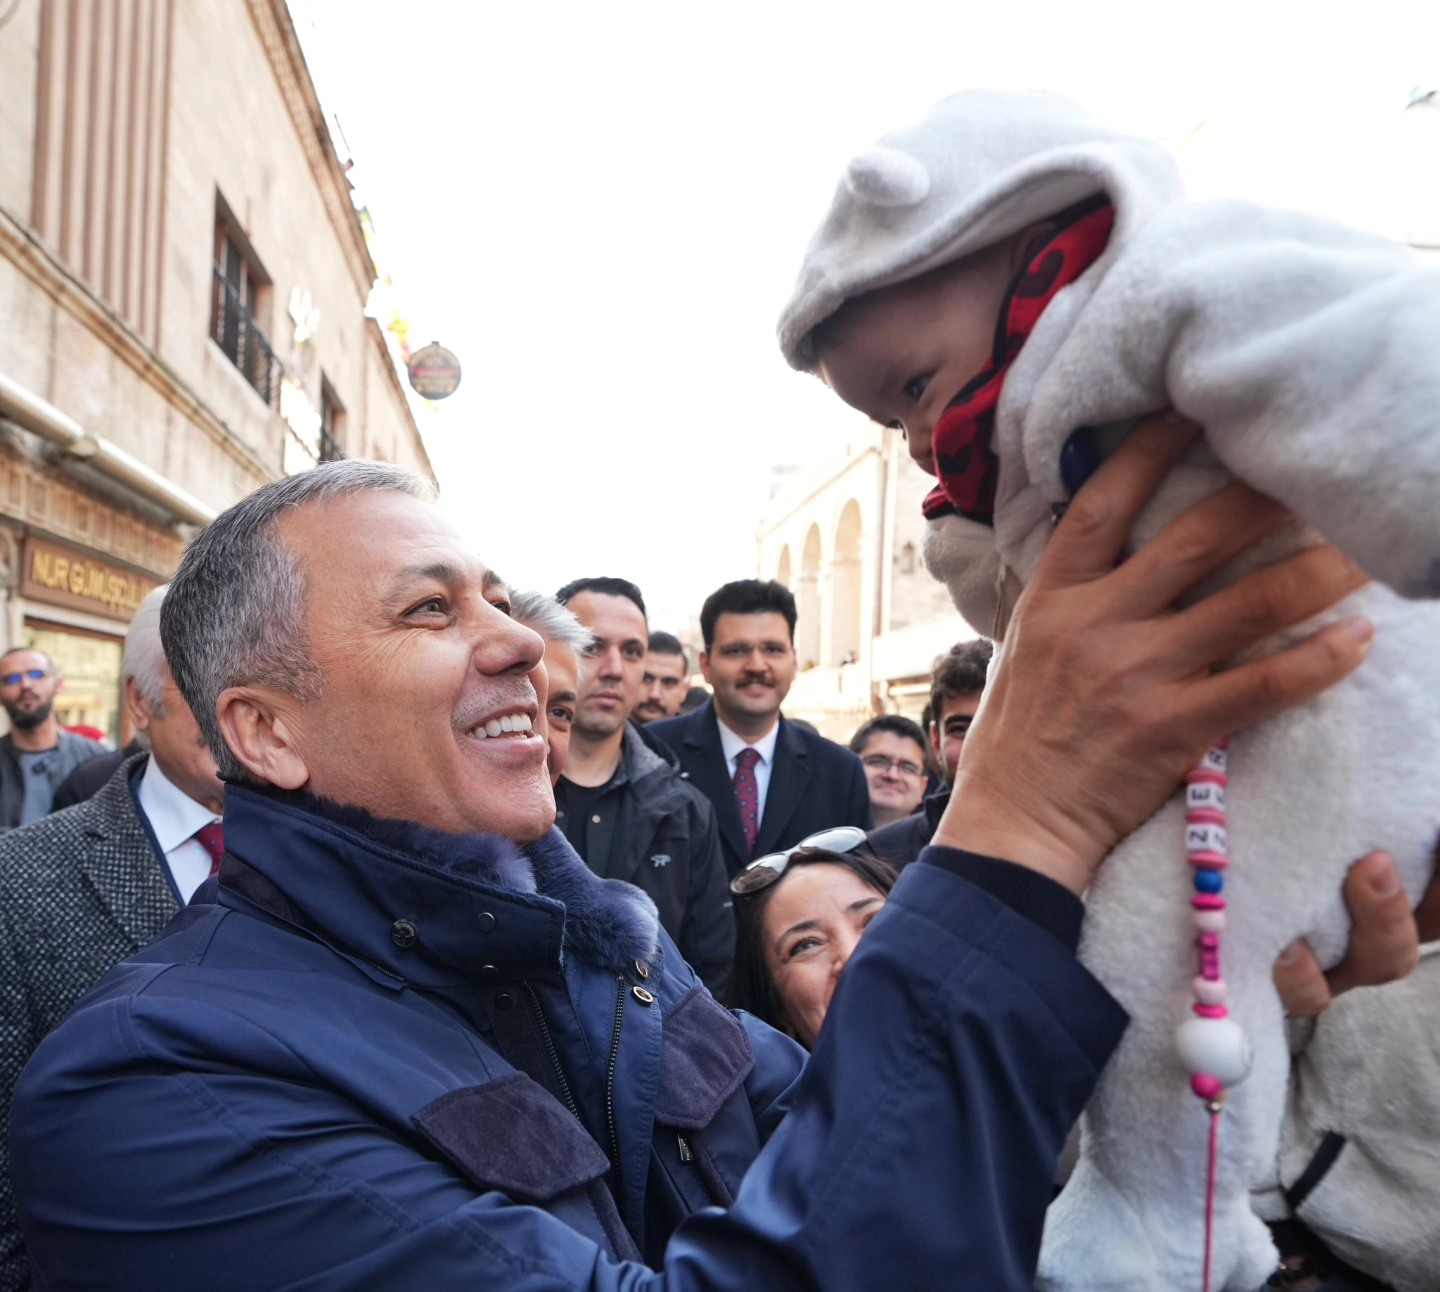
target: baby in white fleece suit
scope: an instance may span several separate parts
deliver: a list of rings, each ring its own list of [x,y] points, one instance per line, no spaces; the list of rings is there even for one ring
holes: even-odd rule
[[[1251,1187],[1274,1186],[1289,1059],[1271,968],[1281,948],[1304,935],[1325,961],[1339,958],[1347,927],[1340,886],[1350,862],[1375,846],[1389,849],[1413,897],[1429,875],[1440,810],[1440,607],[1408,599],[1440,596],[1440,280],[1399,246],[1313,217],[1234,202],[1185,202],[1172,158],[1157,144],[1114,133],[1051,95],[959,94],[852,160],[809,250],[779,333],[791,365],[819,374],[848,404],[905,431],[912,455],[941,482],[927,501],[926,562],[976,631],[1001,637],[1007,612],[1035,569],[1056,515],[1138,416],[1173,407],[1207,432],[1142,516],[1131,539],[1138,544],[1191,503],[1238,477],[1287,504],[1298,521],[1221,572],[1220,583],[1323,538],[1335,542],[1377,580],[1333,612],[1372,619],[1376,645],[1357,674],[1301,709],[1232,738],[1229,749],[1222,1001],[1253,1047],[1248,1076],[1232,1086],[1221,1122],[1212,1288],[1254,1292],[1275,1266],[1274,1246],[1249,1201]],[[1176,1027],[1191,1013],[1196,954],[1190,907],[1200,880],[1187,861],[1183,794],[1119,845],[1091,888],[1081,958],[1128,1009],[1133,1021],[1084,1118],[1081,1162],[1048,1217],[1039,1286],[1073,1292],[1202,1288],[1208,1116],[1175,1049]]]

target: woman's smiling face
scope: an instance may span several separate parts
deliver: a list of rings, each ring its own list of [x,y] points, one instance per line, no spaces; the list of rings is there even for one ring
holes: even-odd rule
[[[841,972],[866,928],[887,899],[846,865],[819,862],[793,867],[779,881],[764,910],[761,930],[767,963],[791,1034],[806,1047],[813,1047]]]

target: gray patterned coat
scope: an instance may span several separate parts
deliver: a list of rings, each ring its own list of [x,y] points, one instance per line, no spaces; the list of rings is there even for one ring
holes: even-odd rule
[[[29,1268],[17,1229],[9,1176],[9,1112],[15,1084],[32,1051],[84,993],[111,967],[148,943],[178,909],[129,786],[128,776],[145,761],[143,754],[128,760],[92,799],[0,836],[0,1292],[20,1292],[30,1286]]]

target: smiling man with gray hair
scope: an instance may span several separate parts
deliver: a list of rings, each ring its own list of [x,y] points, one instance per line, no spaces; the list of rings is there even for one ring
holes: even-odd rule
[[[381,463],[337,462],[265,487],[212,522],[185,554],[164,606],[165,651],[226,777],[226,849],[215,905],[188,907],[151,946],[114,970],[39,1047],[15,1095],[13,1173],[40,1286],[100,1289],[588,1289],[1028,1287],[1060,1146],[1123,1026],[1123,1013],[1075,960],[1083,887],[1116,835],[1151,813],[1238,703],[1271,711],[1351,669],[1360,656],[1333,635],[1237,670],[1212,688],[1195,619],[1171,615],[1175,541],[1162,535],[1113,574],[1114,557],[1164,453],[1142,434],[1121,450],[1072,509],[1111,522],[1057,527],[1055,580],[1085,583],[1085,611],[1027,615],[1001,671],[1033,715],[973,734],[996,791],[962,777],[936,846],[908,869],[852,958],[809,1066],[793,1041],[716,1004],[680,957],[639,889],[592,875],[557,831],[533,681],[542,643],[486,588],[485,569],[431,505],[429,485]],[[1351,584],[1349,566],[1319,562],[1304,581],[1259,574],[1255,636],[1314,614]],[[1210,510],[1186,532],[1193,573],[1198,531],[1222,561],[1231,514]],[[1148,644],[1154,662],[1119,685],[1106,660],[1132,661]],[[1065,715],[1103,707],[1061,741],[1040,738]],[[1131,590],[1149,580],[1158,610],[1137,626]],[[1013,805],[1022,767],[1047,794]],[[1184,673],[1154,643],[1181,638]],[[1172,720],[1157,727],[1150,713],[1163,690]],[[1076,811],[1110,788],[1103,813]]]

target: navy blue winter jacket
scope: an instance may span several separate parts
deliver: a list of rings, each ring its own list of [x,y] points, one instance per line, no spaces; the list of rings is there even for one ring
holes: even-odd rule
[[[556,831],[521,852],[496,839],[452,838],[231,787],[226,804],[226,855],[217,905],[185,909],[150,948],[115,969],[39,1047],[14,1098],[12,1162],[38,1288],[224,1292],[260,1289],[719,1289],[1030,1288],[1056,1157],[1123,1025],[1123,1014],[1052,932],[959,874],[965,855],[936,850],[906,872],[850,964],[810,1063],[788,1038],[718,1007],[678,957],[637,889],[591,876]]]

